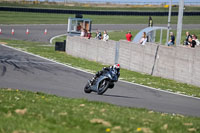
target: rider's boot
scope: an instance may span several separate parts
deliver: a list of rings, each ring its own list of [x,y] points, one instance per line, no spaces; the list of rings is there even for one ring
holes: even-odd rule
[[[96,77],[97,76],[93,77],[90,81],[90,85],[93,85],[94,80],[95,82]]]
[[[98,77],[102,74],[102,71],[98,71],[90,81],[90,85],[93,85],[94,82],[97,78]]]

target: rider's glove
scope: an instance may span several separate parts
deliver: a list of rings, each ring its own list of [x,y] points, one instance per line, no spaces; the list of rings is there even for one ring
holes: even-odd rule
[[[105,70],[109,70],[109,68],[105,67],[103,67],[103,72]]]

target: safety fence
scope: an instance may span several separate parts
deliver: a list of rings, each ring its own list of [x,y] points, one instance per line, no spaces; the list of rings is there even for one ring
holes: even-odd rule
[[[85,38],[68,36],[66,42],[66,52],[71,55],[74,56],[87,59],[93,61],[101,62],[101,63],[110,65],[116,63],[120,63],[121,67],[130,70],[166,78],[171,79],[182,82],[195,85],[200,86],[200,80],[197,78],[200,77],[200,58],[198,53],[200,52],[200,47],[193,48],[189,48],[181,46],[175,47],[170,47],[162,45],[150,43],[146,43],[145,45],[138,45],[140,44],[124,41],[113,41],[111,40],[106,42],[92,38],[90,40]]]
[[[26,8],[4,7],[0,7],[0,11],[7,11],[22,12],[26,12],[43,13],[48,13],[65,14],[79,14],[96,15],[114,15],[131,16],[168,16],[168,12],[148,12],[130,11],[94,11],[76,10],[70,10],[52,9],[48,9],[30,8]],[[184,16],[200,16],[200,12],[184,12]],[[177,16],[178,14],[178,12],[172,12],[171,15],[173,16]]]

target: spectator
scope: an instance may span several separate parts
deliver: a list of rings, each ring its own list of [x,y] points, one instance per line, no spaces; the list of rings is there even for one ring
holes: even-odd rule
[[[139,42],[141,45],[145,45],[145,44],[147,40],[146,32],[143,32],[142,38],[141,38]]]
[[[186,37],[184,43],[184,45],[189,45],[188,39],[191,38],[192,38],[192,37],[188,31],[186,33]]]
[[[81,37],[85,37],[85,29],[82,28],[81,31],[80,37],[81,35]]]
[[[105,29],[103,37],[103,41],[108,41],[109,39],[109,35],[108,35],[106,30]]]
[[[79,22],[77,26],[77,31],[80,31],[81,30],[81,26]]]
[[[89,40],[92,36],[90,31],[88,31],[87,36]]]
[[[97,31],[96,33],[96,37],[94,38],[101,40],[102,36],[101,32]]]
[[[85,28],[84,31],[85,34],[84,37],[88,37],[88,32]]]
[[[170,40],[168,42],[168,46],[174,45],[175,40],[175,36],[174,36],[173,32],[170,32]]]
[[[129,41],[130,42],[132,38],[132,35],[130,31],[126,34],[126,38],[128,42]]]
[[[188,45],[186,46],[191,47],[192,41],[192,37],[189,37],[188,40]]]
[[[196,34],[192,35],[192,40],[194,40],[195,41],[197,46],[199,46],[200,45],[200,41],[198,40],[196,35],[194,35]]]
[[[196,45],[196,41],[194,40],[190,37],[188,39],[188,45],[192,48],[194,48]]]

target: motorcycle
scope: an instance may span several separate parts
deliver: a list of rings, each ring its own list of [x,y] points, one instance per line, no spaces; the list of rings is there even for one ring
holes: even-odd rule
[[[89,82],[92,80],[88,80],[88,81],[85,87],[84,88],[84,92],[87,93],[95,92],[99,95],[101,95],[106,92],[108,88],[112,89],[114,86],[114,82],[117,82],[118,81],[118,77],[116,73],[117,73],[116,70],[114,70],[110,71],[112,70],[108,71],[103,74],[97,78],[91,83]]]

